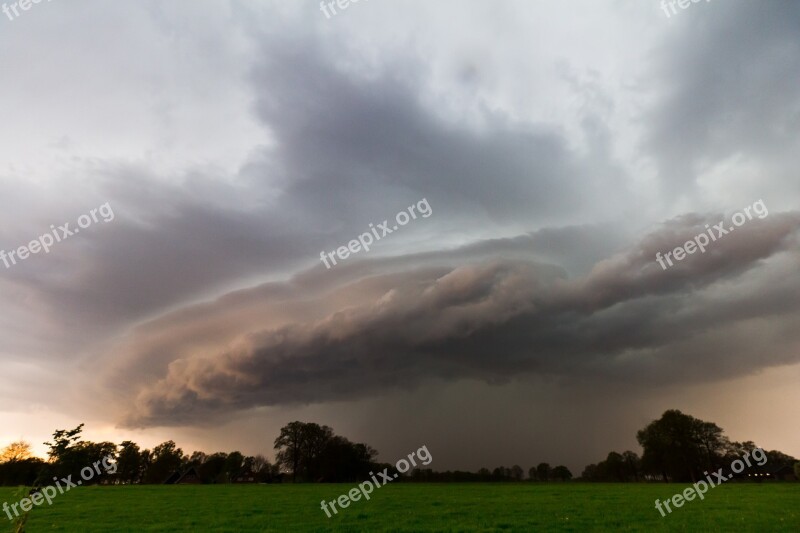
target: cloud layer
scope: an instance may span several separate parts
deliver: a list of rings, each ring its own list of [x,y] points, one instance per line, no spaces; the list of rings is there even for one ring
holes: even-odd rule
[[[290,292],[283,287],[265,287],[226,298],[207,308],[188,311],[147,327],[141,339],[134,340],[132,367],[142,366],[138,355],[156,352],[168,363],[161,380],[141,387],[128,423],[195,423],[213,414],[261,406],[362,398],[395,388],[412,389],[425,380],[478,379],[496,383],[529,373],[562,376],[587,376],[655,383],[716,380],[798,360],[792,328],[798,308],[785,289],[767,296],[763,291],[774,284],[783,269],[797,267],[796,241],[800,215],[792,213],[754,221],[714,244],[706,253],[691,256],[665,273],[654,260],[656,251],[671,249],[701,232],[714,219],[695,215],[673,220],[631,249],[597,264],[586,276],[572,280],[559,268],[524,260],[501,259],[464,266],[436,266],[368,275],[318,296],[294,285],[295,297],[278,304],[304,316],[323,315],[314,321],[282,318],[272,327],[269,306],[252,307],[269,293]],[[199,331],[208,321],[232,325],[225,333],[232,341],[201,356],[183,342],[169,337],[168,331]],[[768,317],[772,326],[758,339],[744,333]],[[741,287],[736,296],[721,297],[719,292],[734,283]],[[764,344],[770,346],[770,354],[754,356]],[[391,263],[374,267],[378,271],[391,270]],[[147,350],[139,351],[138,342],[147,343]],[[796,296],[798,285],[788,287]]]

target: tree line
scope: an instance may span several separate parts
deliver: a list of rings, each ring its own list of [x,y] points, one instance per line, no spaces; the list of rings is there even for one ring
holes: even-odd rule
[[[587,465],[581,476],[581,480],[612,482],[656,481],[673,482],[694,482],[705,477],[704,472],[712,472],[721,469],[729,473],[731,463],[758,448],[753,441],[740,442],[732,441],[725,436],[722,429],[714,423],[701,420],[676,410],[667,410],[661,417],[636,433],[637,440],[644,452],[641,457],[629,450],[621,454],[613,451],[600,463]],[[755,465],[747,471],[752,475],[765,476],[782,470],[795,473],[795,478],[800,479],[800,464],[797,459],[779,451],[765,451],[767,460],[764,465]]]
[[[23,441],[14,442],[0,452],[0,486],[41,486],[50,484],[54,476],[63,477],[76,474],[84,467],[111,456],[116,464],[116,472],[93,479],[90,483],[121,484],[161,484],[177,473],[184,473],[192,469],[200,483],[232,483],[242,479],[254,482],[270,483],[283,481],[287,477],[296,482],[307,481],[348,482],[362,480],[372,469],[387,467],[374,461],[377,451],[365,444],[352,442],[344,437],[335,435],[330,427],[311,423],[293,422],[283,428],[274,443],[276,458],[273,464],[264,455],[246,456],[238,451],[207,454],[198,450],[187,456],[171,439],[150,449],[143,449],[133,441],[124,441],[118,445],[111,442],[93,442],[82,439],[84,423],[71,430],[55,430],[52,441],[44,443],[49,447],[47,461],[33,456],[31,444]]]
[[[83,424],[71,430],[56,430],[48,446],[47,461],[33,456],[30,444],[19,440],[0,451],[0,485],[40,486],[49,484],[53,478],[75,475],[84,467],[110,456],[116,463],[116,472],[93,479],[93,483],[122,484],[160,484],[177,474],[193,471],[198,483],[232,483],[245,479],[251,482],[356,482],[368,478],[370,473],[394,466],[376,462],[377,451],[365,443],[356,443],[336,434],[327,426],[296,421],[283,426],[273,444],[275,459],[274,464],[262,455],[246,456],[238,451],[207,454],[198,450],[187,456],[171,439],[150,449],[143,449],[131,440],[120,443],[86,441],[82,438]],[[716,424],[700,420],[675,410],[670,410],[638,432],[637,439],[643,450],[642,457],[630,450],[623,453],[610,452],[604,461],[587,466],[579,479],[585,481],[627,482],[648,481],[686,482],[702,479],[704,472],[728,467],[732,461],[755,449],[754,442],[731,442]],[[400,480],[426,482],[564,482],[572,480],[573,474],[563,464],[553,467],[543,462],[525,472],[521,466],[482,468],[476,472],[456,471],[437,472],[431,469],[417,468],[401,476]],[[800,464],[797,459],[777,451],[768,451],[766,465],[755,468],[754,473],[794,467],[800,479]]]

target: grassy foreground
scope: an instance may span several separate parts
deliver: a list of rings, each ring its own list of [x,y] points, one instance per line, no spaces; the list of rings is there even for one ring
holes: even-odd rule
[[[695,499],[663,518],[654,508],[655,498],[664,500],[684,489],[686,485],[666,484],[404,484],[390,484],[375,491],[370,501],[358,500],[329,520],[319,508],[323,498],[329,501],[349,490],[353,485],[253,485],[82,487],[56,497],[52,505],[36,508],[31,512],[26,531],[33,533],[48,531],[124,532],[144,531],[175,532],[179,531],[274,532],[299,531],[369,532],[476,531],[486,532],[533,531],[791,531],[800,532],[800,484],[731,484],[711,489],[703,502]],[[14,502],[15,489],[0,488],[0,501]],[[10,522],[6,519],[2,531],[10,530]]]

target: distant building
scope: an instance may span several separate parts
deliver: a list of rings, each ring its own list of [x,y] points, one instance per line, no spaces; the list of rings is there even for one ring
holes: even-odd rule
[[[200,484],[201,480],[195,468],[193,466],[182,472],[179,470],[172,473],[164,482],[164,484]]]
[[[232,482],[235,483],[258,483],[258,479],[255,473],[248,469],[245,469],[233,477]]]

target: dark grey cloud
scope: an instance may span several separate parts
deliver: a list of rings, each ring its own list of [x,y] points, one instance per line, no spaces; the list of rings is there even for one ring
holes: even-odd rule
[[[85,189],[100,202],[110,201],[118,217],[113,223],[47,256],[48,268],[18,268],[7,276],[43,302],[65,352],[80,353],[101,336],[189,301],[205,298],[255,277],[285,277],[316,262],[320,251],[333,249],[425,196],[432,204],[435,216],[392,238],[396,247],[415,240],[436,249],[436,234],[457,228],[460,233],[489,225],[500,228],[511,222],[535,227],[542,222],[591,218],[591,213],[614,209],[598,199],[613,193],[617,203],[628,197],[612,160],[573,154],[562,134],[551,127],[515,121],[498,112],[484,110],[486,127],[474,131],[436,116],[424,103],[424,59],[389,56],[372,71],[341,68],[332,47],[318,35],[302,32],[293,36],[280,32],[253,36],[263,53],[253,65],[250,77],[257,115],[276,140],[273,146],[257,148],[234,176],[215,176],[215,169],[200,165],[168,183],[143,165],[102,160],[92,163],[93,187]],[[76,194],[49,221],[68,220],[92,204]],[[23,229],[4,232],[3,241],[13,242]],[[376,246],[373,254],[387,253],[386,245]]]
[[[484,109],[485,126],[477,131],[444,120],[425,104],[426,81],[422,71],[424,60],[389,60],[376,67],[345,70],[334,55],[347,46],[335,47],[314,37],[265,38],[263,58],[253,71],[253,80],[259,89],[256,107],[259,115],[278,137],[281,149],[275,154],[292,176],[285,200],[311,213],[319,222],[335,220],[337,225],[363,224],[364,217],[379,217],[386,214],[387,198],[402,204],[425,196],[438,204],[440,212],[472,226],[481,220],[535,223],[570,220],[583,211],[601,210],[598,198],[610,197],[609,192],[613,188],[616,201],[624,201],[629,196],[620,172],[611,159],[585,158],[573,152],[561,133],[552,127],[515,121],[501,113]]]
[[[797,130],[800,123],[800,42],[797,38],[797,29],[800,24],[800,4],[787,0],[757,3],[744,0],[733,0],[686,11],[673,21],[674,26],[652,53],[656,85],[663,98],[647,115],[652,127],[648,134],[647,146],[656,156],[664,188],[678,194],[696,194],[692,187],[698,175],[721,161],[734,156],[756,158],[767,164],[781,163],[797,168]],[[775,175],[768,180],[775,186]],[[795,179],[788,185],[796,186]]]
[[[560,268],[519,260],[501,260],[463,266],[425,268],[364,278],[318,298],[304,301],[303,307],[330,307],[333,302],[346,302],[315,320],[286,321],[280,325],[238,329],[236,340],[219,351],[202,356],[180,348],[185,357],[173,357],[160,381],[140,388],[128,424],[194,423],[211,415],[259,406],[317,402],[368,397],[393,388],[412,388],[431,380],[477,379],[489,382],[504,382],[516,375],[591,376],[606,379],[635,379],[640,382],[669,383],[720,379],[798,360],[790,348],[796,336],[770,338],[771,353],[754,360],[751,353],[762,342],[746,334],[751,324],[767,314],[787,326],[796,322],[797,306],[785,292],[765,295],[753,292],[716,300],[714,292],[732,283],[767,289],[771,280],[770,264],[796,264],[799,215],[793,212],[751,222],[716,243],[705,254],[693,256],[665,272],[654,260],[656,251],[669,250],[702,232],[713,217],[694,215],[672,220],[631,249],[599,263],[585,276],[569,280]],[[222,315],[242,312],[230,300],[215,310]]]

